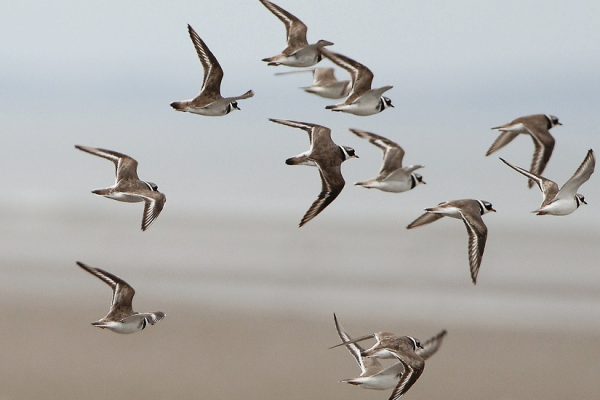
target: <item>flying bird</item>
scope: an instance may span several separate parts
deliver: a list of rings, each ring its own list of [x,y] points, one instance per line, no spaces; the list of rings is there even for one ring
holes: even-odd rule
[[[351,82],[348,80],[336,80],[334,68],[315,68],[299,71],[289,71],[277,73],[274,75],[284,75],[311,72],[313,73],[313,81],[311,86],[303,87],[302,88],[305,92],[317,95],[321,97],[332,99],[339,99],[347,96],[351,87]]]
[[[513,165],[501,158],[499,159],[510,167],[534,181],[538,186],[542,193],[543,201],[540,207],[533,212],[539,215],[549,215],[564,216],[572,213],[583,204],[587,204],[583,195],[577,192],[582,184],[588,181],[595,169],[595,159],[593,151],[590,149],[587,153],[585,158],[572,177],[559,189],[557,184],[553,181],[538,175],[532,173],[520,167]]]
[[[357,343],[348,343],[354,340],[346,333],[341,325],[338,321],[337,317],[334,313],[334,320],[338,334],[348,350],[354,358],[361,370],[361,375],[357,378],[342,380],[343,382],[359,386],[366,389],[384,390],[393,388],[398,384],[404,372],[404,368],[402,362],[397,362],[385,368],[382,365],[376,358],[363,356],[362,354],[365,350]],[[425,360],[435,354],[441,345],[447,333],[446,329],[438,333],[438,334],[424,342],[421,348],[415,350],[416,354]]]
[[[270,119],[270,121],[284,125],[304,130],[308,133],[310,144],[310,150],[285,160],[287,165],[301,165],[316,166],[319,170],[322,184],[322,188],[318,197],[313,203],[303,217],[299,225],[300,228],[309,221],[314,218],[336,199],[341,192],[345,184],[341,171],[341,164],[346,160],[352,158],[358,158],[353,148],[346,146],[340,146],[333,142],[330,129],[319,125],[309,123],[277,119]]]
[[[100,279],[112,288],[113,294],[110,309],[107,315],[98,321],[92,323],[92,325],[103,329],[108,329],[114,332],[122,334],[128,334],[138,332],[144,329],[149,325],[153,325],[164,318],[166,314],[162,312],[140,313],[132,311],[132,302],[135,292],[133,288],[128,283],[116,276],[99,268],[93,268],[81,262],[76,262],[79,267]]]
[[[378,332],[340,343],[332,348],[344,345],[348,345],[368,339],[375,338],[377,342],[371,348],[361,351],[361,356],[368,358],[394,359],[399,361],[403,367],[403,371],[395,388],[388,400],[396,400],[402,397],[412,386],[418,379],[422,373],[425,366],[425,359],[417,352],[424,349],[419,340],[411,336],[396,336],[395,334],[387,332]]]
[[[435,207],[425,209],[426,213],[423,214],[406,227],[410,229],[431,223],[445,216],[460,219],[464,222],[468,235],[468,253],[472,282],[476,284],[477,277],[481,263],[486,243],[487,235],[487,228],[481,217],[487,213],[496,211],[489,201],[468,199],[460,199],[441,203]]]
[[[261,3],[279,19],[282,21],[286,28],[287,40],[288,46],[283,50],[281,54],[271,57],[265,58],[261,61],[267,62],[271,66],[285,65],[292,67],[309,67],[318,63],[322,58],[320,51],[323,47],[333,45],[332,41],[320,40],[317,42],[309,45],[306,37],[307,31],[307,27],[303,22],[293,15],[279,6],[267,0],[260,0]]]
[[[562,125],[557,117],[552,115],[538,114],[520,117],[506,124],[491,128],[497,130],[501,133],[488,150],[485,156],[489,156],[509,143],[520,134],[527,134],[531,136],[534,144],[534,152],[530,170],[534,174],[538,175],[542,174],[552,154],[555,143],[555,141],[549,130],[555,126]],[[529,188],[533,187],[534,181],[529,179],[528,184]]]
[[[350,73],[352,86],[349,95],[342,104],[325,106],[329,110],[349,113],[360,116],[367,116],[379,113],[390,107],[394,107],[391,100],[382,94],[394,87],[390,85],[375,89],[371,89],[372,81],[374,76],[370,69],[350,58],[340,54],[329,51],[325,49],[321,49],[321,54],[336,64]]]
[[[221,116],[226,115],[235,110],[240,110],[237,101],[241,99],[246,99],[254,96],[253,90],[250,90],[239,96],[223,98],[220,91],[221,84],[224,74],[222,69],[216,58],[204,42],[189,24],[188,31],[204,70],[204,76],[200,94],[192,100],[174,102],[169,105],[177,111],[187,112],[207,116]]]
[[[354,183],[356,185],[368,188],[374,188],[386,192],[391,192],[398,193],[410,190],[421,184],[426,184],[422,177],[413,171],[424,167],[421,165],[410,165],[403,168],[402,164],[405,152],[401,146],[394,142],[382,136],[362,130],[354,129],[349,130],[359,137],[366,139],[371,143],[383,151],[383,164],[377,177],[366,181]]]
[[[127,155],[110,150],[85,146],[75,145],[75,148],[93,155],[107,159],[113,162],[115,166],[116,179],[114,185],[108,188],[92,190],[92,193],[106,197],[117,201],[133,203],[138,202],[144,202],[144,208],[141,228],[144,232],[148,227],[158,216],[161,212],[166,201],[166,196],[162,193],[158,191],[158,186],[154,183],[140,180],[137,174],[137,161]]]

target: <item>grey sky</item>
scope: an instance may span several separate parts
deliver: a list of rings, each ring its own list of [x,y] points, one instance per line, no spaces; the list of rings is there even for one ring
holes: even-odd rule
[[[368,65],[375,74],[374,85],[395,85],[389,93],[396,107],[372,118],[341,115],[323,110],[330,101],[303,93],[298,87],[308,83],[310,76],[274,77],[273,73],[286,68],[269,68],[259,59],[279,53],[285,46],[284,26],[257,1],[224,0],[216,2],[181,1],[161,2],[41,2],[25,1],[4,3],[0,15],[1,47],[0,110],[3,150],[0,164],[6,189],[0,201],[9,207],[61,205],[93,208],[103,200],[92,198],[89,190],[109,185],[113,178],[110,163],[73,150],[73,143],[100,146],[124,152],[138,159],[140,177],[155,181],[168,197],[166,208],[173,215],[186,212],[263,213],[272,210],[297,222],[321,189],[316,169],[285,166],[284,159],[307,149],[307,139],[301,132],[267,122],[269,117],[303,120],[332,127],[335,142],[353,146],[361,158],[345,163],[343,169],[348,184],[377,174],[381,156],[376,148],[348,133],[349,126],[369,130],[392,138],[405,147],[407,163],[424,163],[423,175],[429,184],[410,193],[396,195],[370,191],[348,185],[340,197],[319,219],[356,215],[409,218],[426,206],[451,198],[478,197],[492,201],[503,218],[526,218],[541,200],[536,190],[527,190],[525,179],[502,165],[496,158],[482,156],[496,136],[488,128],[521,115],[540,112],[558,115],[565,125],[552,130],[558,143],[545,175],[562,183],[578,166],[589,147],[598,150],[600,71],[600,6],[597,1],[323,1],[319,2],[284,0],[277,2],[307,23],[309,40],[327,39],[335,42],[334,49]],[[187,22],[193,26],[215,54],[225,70],[222,93],[234,95],[253,89],[257,96],[240,104],[242,111],[217,119],[173,112],[168,103],[197,95],[203,73],[186,30]],[[578,222],[599,223],[600,189],[596,175],[581,189],[591,205],[569,217]],[[522,137],[499,154],[518,165],[529,167],[533,147],[530,139]]]

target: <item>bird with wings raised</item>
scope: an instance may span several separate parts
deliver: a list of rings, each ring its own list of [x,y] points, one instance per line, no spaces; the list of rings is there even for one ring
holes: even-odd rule
[[[287,165],[303,165],[316,166],[319,170],[322,186],[321,192],[303,217],[299,225],[301,227],[309,221],[314,218],[336,199],[341,192],[345,184],[341,171],[341,164],[346,160],[352,158],[358,158],[353,148],[346,146],[338,146],[331,138],[331,129],[318,125],[309,123],[277,119],[270,119],[270,121],[295,128],[301,129],[308,133],[310,145],[310,150],[285,160]]]
[[[216,58],[205,43],[190,25],[188,25],[188,31],[204,70],[204,76],[201,89],[200,94],[191,100],[172,102],[171,107],[178,111],[187,112],[207,116],[221,116],[226,115],[235,110],[240,110],[237,101],[241,99],[246,99],[254,96],[252,89],[239,96],[229,97],[223,97],[220,90],[222,80],[224,75],[223,70]]]

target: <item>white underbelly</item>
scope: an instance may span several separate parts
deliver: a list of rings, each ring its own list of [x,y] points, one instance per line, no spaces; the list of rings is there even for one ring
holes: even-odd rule
[[[568,215],[575,211],[578,208],[575,199],[571,200],[560,200],[553,202],[542,208],[539,210],[552,215],[562,216]]]
[[[313,48],[306,48],[301,50],[300,50],[290,56],[284,57],[277,61],[284,65],[295,67],[309,67],[315,65],[318,61],[317,55],[317,51]]]
[[[361,385],[362,388],[368,389],[383,390],[390,389],[396,386],[399,380],[398,376],[394,374],[395,375],[378,375],[370,377],[366,377]]]
[[[228,104],[219,104],[219,105],[203,107],[204,108],[191,108],[187,110],[188,112],[200,115],[207,116],[222,116],[227,114],[229,110]]]

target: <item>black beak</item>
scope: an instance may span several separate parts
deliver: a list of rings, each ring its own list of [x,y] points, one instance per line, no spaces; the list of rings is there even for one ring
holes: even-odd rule
[[[242,110],[236,105],[234,105],[234,108],[237,110]]]
[[[587,205],[588,204],[584,199],[580,200],[582,201],[582,203]]]

